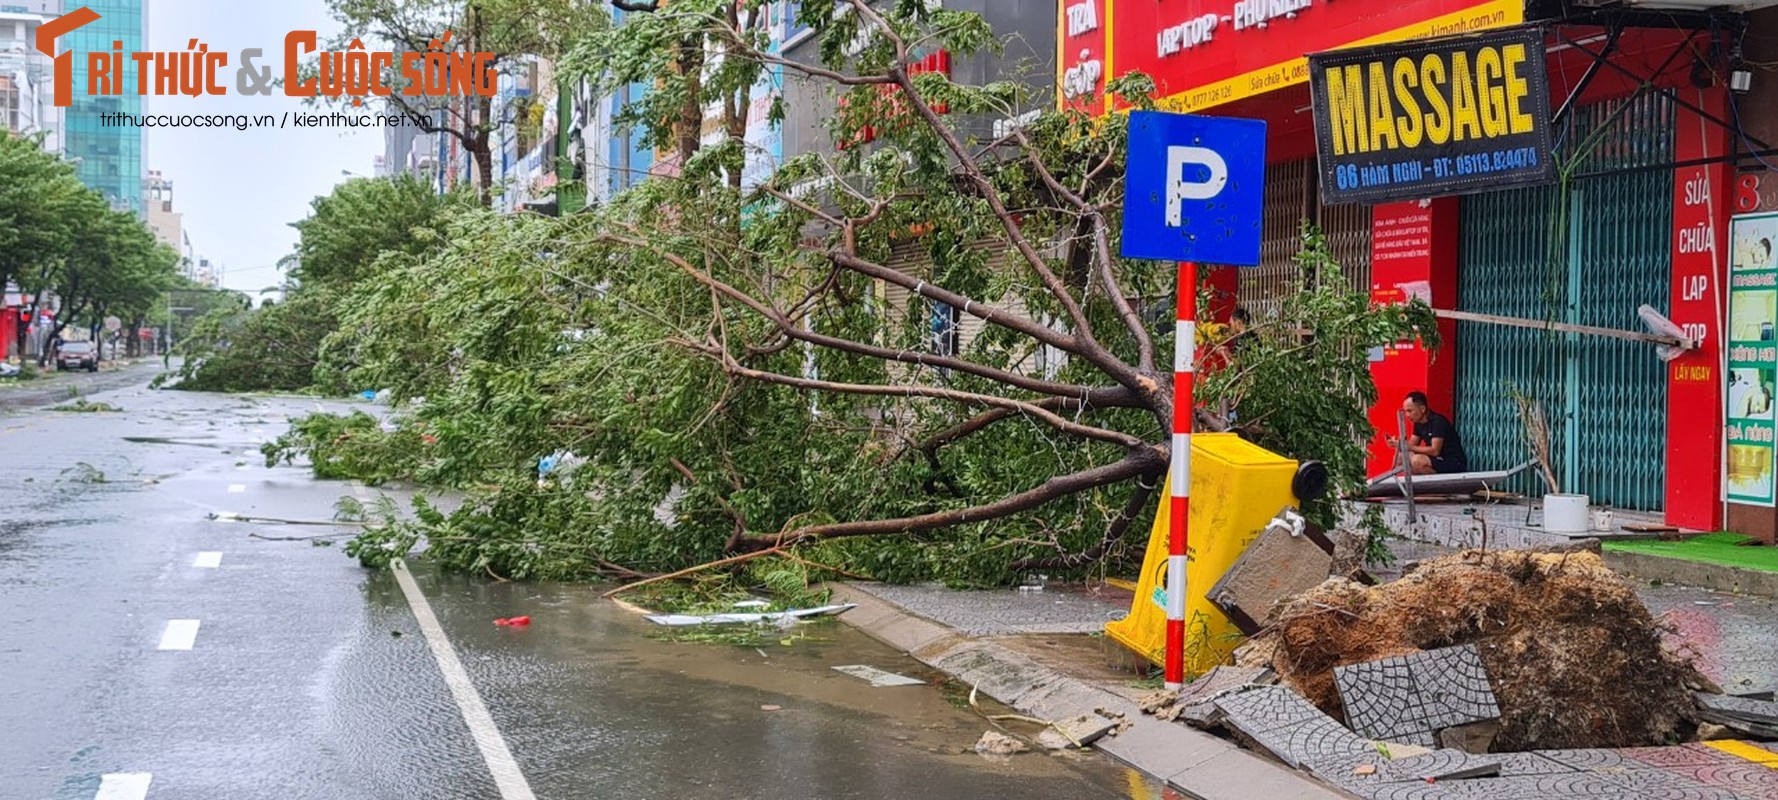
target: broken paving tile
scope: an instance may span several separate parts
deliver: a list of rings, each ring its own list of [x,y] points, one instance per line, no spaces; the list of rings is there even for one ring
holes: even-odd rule
[[[1349,758],[1375,752],[1370,742],[1358,736],[1330,717],[1323,716],[1270,730],[1255,732],[1239,729],[1251,740],[1291,767],[1298,768],[1316,763]],[[1235,724],[1231,716],[1229,724]]]
[[[1473,644],[1336,667],[1333,674],[1352,729],[1373,738],[1436,746],[1435,731],[1499,717],[1498,706]]]
[[[1778,703],[1748,698],[1695,692],[1694,696],[1700,715],[1712,721],[1722,721],[1715,717],[1726,717],[1734,721],[1752,723],[1762,725],[1778,725]]]
[[[1268,667],[1235,667],[1226,665],[1215,667],[1181,689],[1176,702],[1180,707],[1179,718],[1196,727],[1209,727],[1219,723],[1221,715],[1214,703],[1218,696],[1251,685],[1268,685],[1275,682],[1275,673]]]
[[[846,665],[831,667],[836,671],[868,681],[875,688],[898,686],[925,685],[924,681],[899,675],[865,665]]]
[[[1435,737],[1440,747],[1458,750],[1474,754],[1485,754],[1491,751],[1493,743],[1502,728],[1499,719],[1490,719],[1435,730]]]
[[[1218,698],[1213,702],[1232,722],[1236,722],[1244,732],[1262,732],[1327,716],[1294,691],[1280,687],[1263,687],[1240,692]]]

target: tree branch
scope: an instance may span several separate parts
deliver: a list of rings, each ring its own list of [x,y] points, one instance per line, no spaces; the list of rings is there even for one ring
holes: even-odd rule
[[[727,371],[737,376],[804,389],[866,396],[923,397],[976,405],[1004,408],[1042,420],[1058,430],[1081,437],[1105,442],[1136,450],[1150,446],[1145,440],[1122,432],[1072,422],[1034,403],[1002,397],[931,386],[903,384],[855,384],[796,377],[746,367],[720,348],[685,342],[688,346],[720,359]]]
[[[1118,542],[1124,537],[1131,523],[1148,505],[1156,489],[1161,472],[1143,475],[1125,505],[1109,523],[1100,542],[1080,553],[1027,558],[1016,561],[1011,565],[1012,570],[1021,572],[1041,569],[1071,570],[1099,560]]]
[[[816,539],[903,534],[1003,518],[1044,505],[1052,501],[1093,489],[1114,484],[1164,468],[1167,459],[1161,447],[1142,447],[1118,462],[1048,479],[1037,487],[1010,495],[989,503],[954,510],[895,519],[856,521],[807,526],[787,530],[771,536],[749,536],[742,545],[752,549],[770,549]]]

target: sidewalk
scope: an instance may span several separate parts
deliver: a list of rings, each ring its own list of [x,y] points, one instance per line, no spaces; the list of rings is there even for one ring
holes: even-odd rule
[[[1099,740],[1092,746],[1194,798],[1205,800],[1334,800],[1350,796],[1211,734],[1142,714],[1134,699],[1150,690],[1128,686],[1138,675],[1108,680],[1116,671],[1102,665],[1099,680],[1074,677],[1075,670],[1053,665],[1062,659],[1042,651],[1055,646],[1058,652],[1091,653],[1090,643],[1072,642],[1070,648],[1049,644],[1079,638],[1128,610],[1128,598],[1076,590],[955,592],[938,586],[906,587],[877,584],[842,584],[833,586],[836,601],[859,604],[840,619],[946,673],[1022,713],[1046,719],[1062,719],[1100,709],[1123,716],[1132,726],[1118,735]],[[1101,637],[1096,640],[1111,650],[1122,649]]]
[[[1134,686],[1141,670],[1126,666],[1138,660],[1094,631],[1129,610],[1128,592],[1053,585],[1041,592],[998,591],[958,592],[934,585],[906,586],[854,583],[833,586],[837,600],[860,606],[840,619],[1024,713],[1051,720],[1100,710],[1123,715],[1133,726],[1119,735],[1100,740],[1094,747],[1196,799],[1268,798],[1496,798],[1510,800],[1559,797],[1744,799],[1778,798],[1778,745],[1731,741],[1615,750],[1600,749],[1501,754],[1501,776],[1426,783],[1384,767],[1366,775],[1345,761],[1318,771],[1327,782],[1203,731],[1142,714],[1134,701],[1153,689]],[[1774,603],[1672,586],[1651,586],[1639,590],[1646,603],[1675,626],[1677,642],[1700,650],[1700,667],[1734,693],[1778,688],[1778,667],[1767,657],[1778,634],[1769,629]],[[1442,548],[1407,544],[1402,555],[1412,559],[1437,555]]]

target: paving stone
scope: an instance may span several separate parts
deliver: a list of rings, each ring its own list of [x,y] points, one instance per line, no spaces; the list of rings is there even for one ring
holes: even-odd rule
[[[1428,783],[1400,783],[1384,785],[1370,794],[1377,800],[1555,800],[1559,798],[1595,798],[1605,800],[1644,800],[1633,791],[1582,772],[1556,775],[1486,778]]]
[[[1295,692],[1281,687],[1263,687],[1221,697],[1215,701],[1216,706],[1225,714],[1229,722],[1250,735],[1305,722],[1318,718],[1331,719]]]
[[[1669,771],[1689,776],[1708,786],[1726,790],[1751,800],[1778,800],[1778,771],[1767,766],[1750,762],[1670,769]]]
[[[1494,755],[1501,761],[1501,777],[1514,777],[1563,774],[1577,772],[1575,768],[1557,762],[1534,752],[1517,752]]]
[[[1728,789],[1710,786],[1694,777],[1662,769],[1640,769],[1603,773],[1592,773],[1594,777],[1632,792],[1638,797],[1665,800],[1737,800],[1737,795]]]
[[[1249,738],[1283,762],[1294,768],[1299,768],[1311,763],[1358,756],[1374,750],[1369,741],[1358,736],[1331,718],[1324,715],[1318,718],[1290,724],[1286,726],[1256,733],[1242,730]]]
[[[1547,750],[1537,751],[1539,755],[1580,771],[1592,771],[1604,769],[1626,769],[1626,760],[1621,751],[1606,749],[1565,749],[1563,750]],[[1639,762],[1629,766],[1641,766]]]
[[[1498,718],[1498,706],[1474,645],[1466,645],[1334,668],[1335,682],[1353,729],[1373,738],[1436,746],[1435,731]]]
[[[1733,763],[1742,760],[1728,753],[1700,744],[1689,744],[1680,746],[1629,748],[1618,751],[1626,757],[1655,767],[1696,766]]]
[[[1501,760],[1495,757],[1469,754],[1459,751],[1446,749],[1435,751],[1426,755],[1390,761],[1386,768],[1391,772],[1411,779],[1426,780],[1466,779],[1499,775],[1501,768]]]

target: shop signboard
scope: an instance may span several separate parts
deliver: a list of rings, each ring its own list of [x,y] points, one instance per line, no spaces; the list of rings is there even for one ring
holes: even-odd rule
[[[1058,100],[1061,105],[1096,113],[1113,110],[1102,94],[1107,80],[1138,71],[1154,80],[1160,109],[1174,112],[1192,112],[1303,84],[1309,79],[1304,53],[1484,31],[1524,22],[1525,0],[1174,0],[1058,0]]]
[[[1463,194],[1548,182],[1555,178],[1542,30],[1517,29],[1403,45],[1389,45],[1310,54],[1309,68],[1323,202],[1383,202]]]
[[[1730,242],[1729,348],[1725,415],[1728,425],[1726,499],[1733,503],[1774,507],[1774,411],[1778,403],[1778,297],[1778,213],[1738,215],[1731,219]]]

